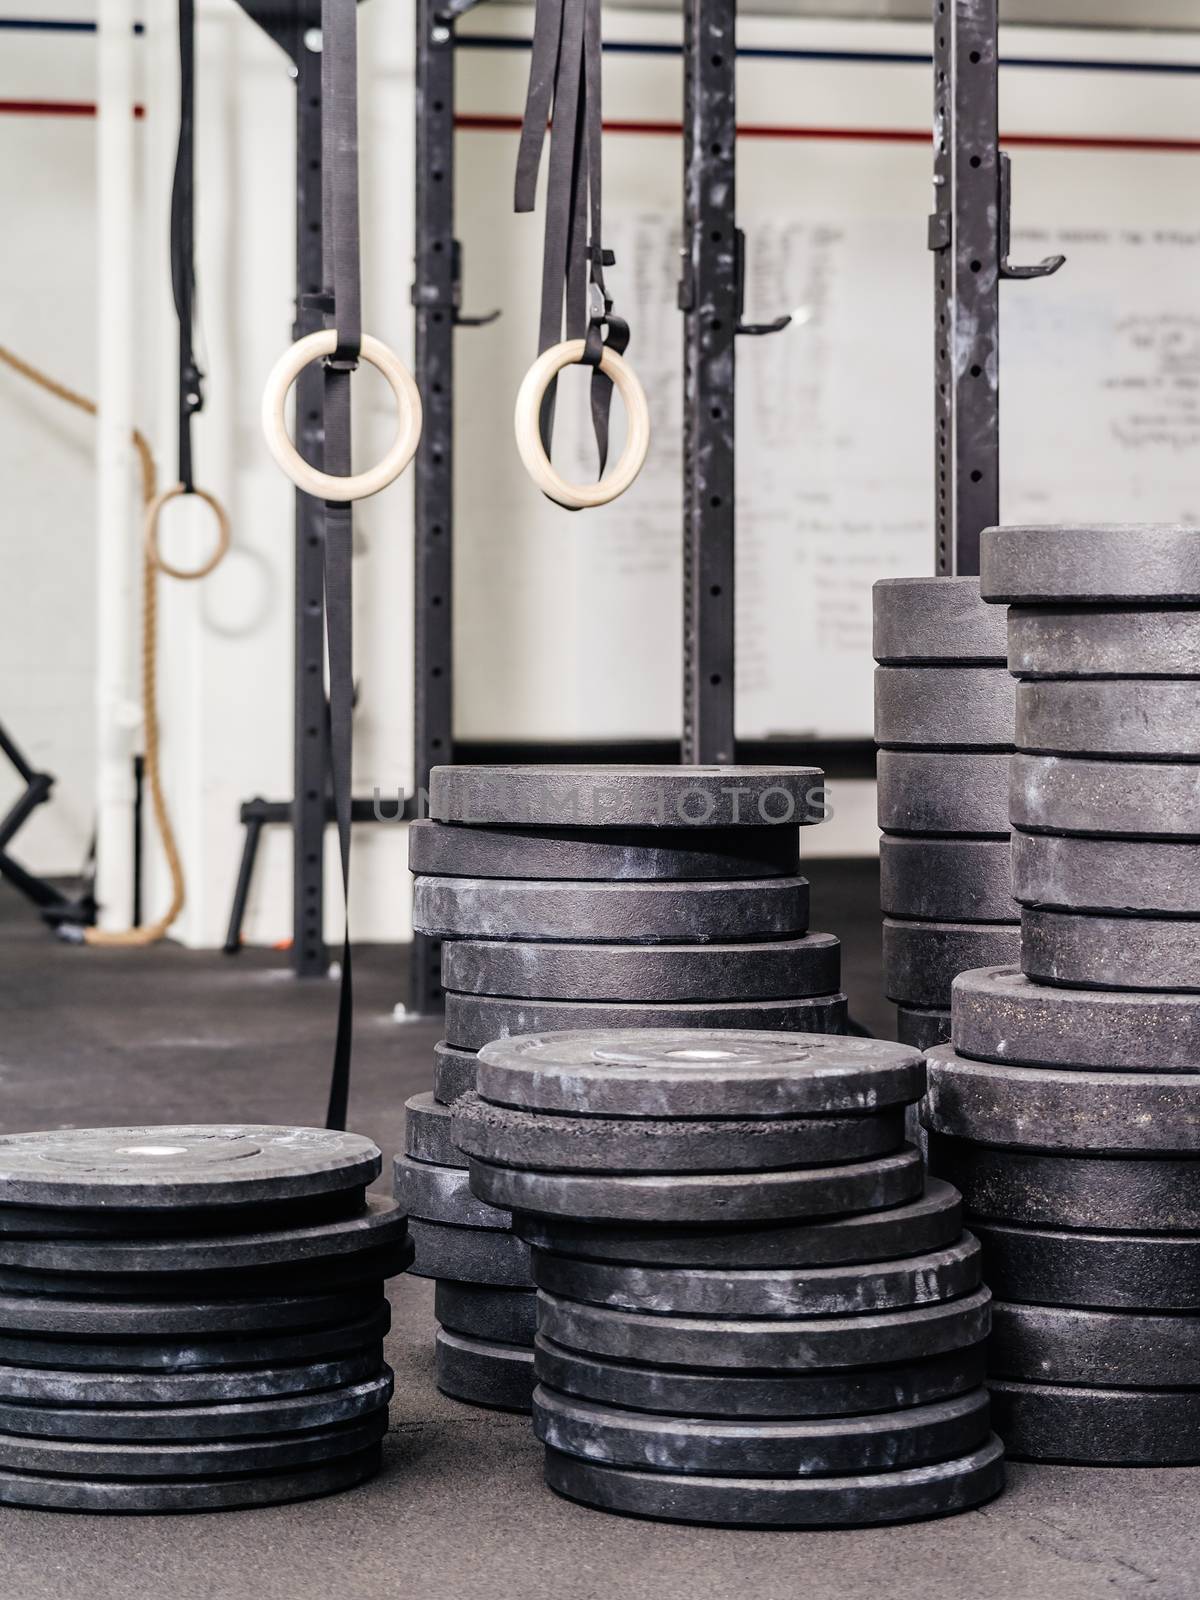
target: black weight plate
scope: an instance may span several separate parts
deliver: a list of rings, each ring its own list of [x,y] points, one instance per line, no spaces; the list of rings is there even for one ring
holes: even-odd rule
[[[995,1380],[991,1384],[995,1425],[1002,1430],[1008,1451],[1014,1458],[1100,1466],[1180,1466],[1200,1463],[1200,1391],[1124,1391]]]
[[[226,1301],[150,1300],[89,1300],[63,1296],[0,1294],[0,1337],[28,1332],[66,1338],[150,1338],[164,1340],[176,1335],[257,1334],[277,1329],[321,1327],[369,1315],[383,1304],[382,1281],[371,1285],[319,1295],[298,1294]]]
[[[430,779],[430,814],[436,821],[518,827],[564,827],[708,828],[804,825],[824,821],[823,773],[814,768],[775,766],[641,766],[556,764],[545,766],[448,766],[432,768]]]
[[[972,1219],[983,1249],[985,1278],[998,1296],[1007,1300],[1100,1309],[1186,1312],[1200,1310],[1200,1234],[1068,1232]],[[1148,1216],[1142,1224],[1146,1229],[1156,1226],[1158,1219]]]
[[[516,1216],[513,1226],[530,1245],[578,1259],[672,1268],[794,1268],[875,1263],[941,1250],[956,1242],[962,1231],[962,1208],[958,1192],[938,1179],[929,1179],[922,1196],[890,1208],[801,1223],[790,1221],[747,1226],[719,1225],[707,1230],[685,1227],[598,1226],[527,1215]]]
[[[486,1407],[526,1412],[530,1410],[535,1383],[533,1351],[531,1347],[476,1339],[439,1327],[435,1340],[436,1379],[438,1388],[450,1397]]]
[[[1089,1154],[1049,1155],[1029,1151],[995,1149],[970,1141],[932,1135],[929,1144],[930,1167],[961,1189],[965,1206],[971,1216],[1038,1226],[1117,1232],[1138,1232],[1150,1226],[1165,1232],[1200,1231],[1200,1160],[1095,1156]]]
[[[1011,760],[1010,816],[1013,826],[1029,831],[1075,835],[1196,841],[1200,836],[1200,763],[1092,760],[1017,753]]]
[[[994,1305],[993,1330],[988,1349],[989,1370],[998,1377],[1133,1389],[1200,1388],[1200,1317],[1189,1315],[1164,1316],[1129,1311],[1070,1308],[1048,1305],[1006,1304],[998,1297]]]
[[[431,1092],[412,1096],[406,1103],[405,1144],[406,1155],[413,1160],[445,1166],[466,1167],[466,1161],[451,1141],[451,1118],[449,1108],[436,1100]]]
[[[314,1394],[305,1394],[258,1401],[204,1406],[99,1406],[80,1404],[61,1406],[0,1401],[0,1429],[4,1434],[83,1441],[111,1441],[141,1444],[159,1441],[174,1443],[196,1439],[230,1441],[248,1436],[263,1437],[341,1426],[387,1407],[393,1391],[392,1369],[387,1368],[361,1383]]]
[[[921,1193],[924,1170],[918,1150],[906,1144],[898,1152],[866,1161],[764,1172],[655,1175],[608,1175],[573,1172],[522,1171],[471,1159],[471,1188],[492,1203],[510,1209],[581,1220],[683,1223],[791,1219],[900,1204]]]
[[[1004,1065],[972,1061],[958,1056],[951,1045],[939,1045],[927,1053],[929,1084],[921,1115],[925,1126],[932,1131],[1001,1146],[1084,1153],[1200,1154],[1200,1081],[1195,1074],[1120,1073]]]
[[[1183,526],[1163,524],[1094,524],[1089,526],[1059,525],[1016,525],[984,529],[981,541],[981,595],[990,603],[1038,605],[1073,602],[1159,602],[1171,605],[1200,603],[1200,531]]]
[[[271,1404],[285,1397],[306,1395],[374,1380],[383,1370],[382,1344],[377,1343],[358,1350],[317,1361],[275,1366],[229,1367],[196,1372],[114,1371],[74,1368],[56,1370],[22,1366],[0,1366],[0,1400],[40,1409],[113,1406],[135,1413],[139,1408],[209,1408],[252,1402]]]
[[[840,942],[833,934],[817,933],[796,939],[733,944],[679,945],[631,945],[459,940],[443,948],[442,981],[446,990],[516,998],[630,1001],[644,1003],[797,998],[836,991],[840,980]]]
[[[843,1034],[847,1026],[847,1001],[841,992],[813,999],[656,1005],[603,1002],[528,1001],[453,994],[445,995],[446,1030],[460,1048],[477,1050],[505,1038],[557,1032],[706,1031]]]
[[[506,1231],[512,1223],[508,1212],[485,1204],[472,1193],[465,1167],[443,1167],[398,1156],[394,1162],[394,1185],[396,1194],[410,1214],[410,1231],[417,1236],[411,1225],[418,1220],[492,1231]]]
[[[800,857],[798,829],[777,826],[613,828],[566,827],[556,828],[473,827],[420,820],[409,825],[409,869],[418,875],[584,881],[713,880],[796,875]]]
[[[527,1112],[490,1104],[471,1094],[460,1099],[454,1111],[454,1135],[465,1155],[507,1167],[618,1173],[746,1172],[869,1159],[898,1149],[904,1138],[903,1107],[852,1116],[712,1120],[592,1117]]]
[[[453,1226],[414,1219],[413,1228],[416,1258],[410,1271],[417,1276],[502,1287],[530,1287],[529,1247],[511,1232]]]
[[[1200,919],[1105,916],[1025,909],[1021,919],[1021,967],[1029,978],[1045,984],[1094,989],[1173,990],[1195,993],[1200,990]]]
[[[535,1340],[535,1369],[539,1381],[557,1390],[606,1404],[686,1417],[714,1416],[765,1417],[845,1416],[925,1405],[975,1389],[985,1380],[984,1342],[902,1366],[861,1368],[840,1372],[767,1373],[693,1370],[613,1362],[566,1349],[539,1335]]]
[[[883,923],[883,961],[885,993],[894,1003],[929,1009],[949,1009],[952,980],[962,971],[1017,962],[1022,940],[1019,925],[903,921],[885,917]]]
[[[989,1401],[984,1389],[927,1406],[851,1418],[789,1419],[705,1419],[647,1414],[570,1397],[539,1384],[532,1397],[533,1432],[549,1449],[607,1465],[672,1473],[815,1477],[899,1470],[961,1456],[982,1444],[989,1436]]]
[[[1000,840],[899,838],[885,835],[880,840],[880,906],[885,915],[945,922],[1012,922],[1016,916],[1011,879],[1009,838]]]
[[[924,1051],[949,1040],[951,1029],[951,1012],[947,1010],[897,1006],[896,1038],[902,1043]]]
[[[1016,686],[1016,746],[1022,751],[1047,754],[1160,759],[1167,761],[1200,759],[1200,680],[1114,679],[1106,680],[1026,680]]]
[[[1194,609],[1129,607],[1036,607],[1013,607],[1008,613],[1008,662],[1011,673],[1023,677],[1200,677],[1200,611]]]
[[[459,1050],[442,1040],[435,1045],[434,1086],[434,1095],[438,1102],[450,1106],[461,1094],[475,1089],[477,1056],[475,1051]]]
[[[218,1338],[184,1338],[178,1340],[67,1338],[0,1332],[0,1363],[58,1369],[64,1368],[101,1369],[119,1372],[137,1370],[173,1373],[227,1366],[275,1365],[312,1360],[377,1345],[390,1327],[390,1312],[385,1301],[378,1309],[343,1323],[309,1329]]]
[[[82,1207],[9,1205],[0,1200],[0,1248],[7,1237],[55,1239],[106,1240],[154,1238],[185,1239],[219,1234],[226,1237],[317,1226],[341,1221],[361,1213],[366,1201],[366,1191],[361,1183],[351,1189],[266,1203],[190,1206]]]
[[[533,1284],[557,1296],[625,1310],[705,1317],[784,1317],[837,1316],[876,1312],[955,1298],[979,1288],[981,1253],[976,1239],[965,1233],[958,1243],[941,1251],[883,1263],[817,1268],[738,1269],[650,1268],[582,1261],[535,1249],[532,1255]]]
[[[879,828],[898,834],[1007,837],[1009,826],[1009,754],[925,751],[881,750],[877,754],[877,803]]]
[[[1200,1073],[1200,998],[1188,994],[1089,991],[1056,988],[1033,982],[1015,967],[1006,966],[962,973],[953,984],[953,1036],[958,1053],[972,1058],[1017,1064],[1135,1072]]]
[[[634,1117],[770,1117],[874,1111],[920,1099],[925,1083],[924,1064],[917,1052],[887,1041],[817,1035],[784,1037],[765,1031],[711,1029],[621,1030],[587,1028],[546,1035],[498,1039],[481,1050],[478,1071],[479,1095],[492,1103],[526,1110]]]
[[[678,1317],[615,1310],[560,1298],[539,1290],[539,1335],[561,1346],[617,1360],[713,1369],[731,1368],[776,1371],[900,1364],[973,1345],[989,1333],[989,1290],[979,1289],[960,1299],[907,1309],[827,1318],[745,1319]]]
[[[550,1488],[567,1498],[599,1508],[657,1520],[723,1525],[791,1527],[866,1526],[899,1523],[964,1511],[996,1496],[1004,1486],[1003,1444],[995,1436],[969,1456],[931,1466],[845,1477],[815,1478],[744,1478],[670,1474],[608,1467],[550,1450],[546,1454],[545,1480]]]
[[[878,663],[986,663],[1003,666],[1007,664],[1007,638],[1004,610],[981,601],[977,576],[886,578],[873,584],[873,656]]]
[[[195,1512],[271,1505],[307,1499],[349,1488],[367,1480],[380,1469],[382,1457],[379,1443],[364,1451],[308,1467],[278,1473],[185,1480],[95,1480],[0,1471],[0,1504],[78,1512]]]
[[[1200,916],[1200,852],[1194,843],[1065,837],[1014,831],[1012,838],[1012,880],[1014,897],[1024,906],[1118,913]]]
[[[1014,741],[1014,682],[1003,666],[883,666],[874,671],[875,742],[884,747],[935,750],[975,749],[1010,752]]]
[[[266,1203],[358,1187],[370,1183],[381,1172],[381,1153],[369,1139],[350,1133],[304,1128],[222,1125],[86,1129],[0,1135],[0,1197],[7,1206],[158,1209]]]
[[[455,878],[419,878],[414,881],[413,920],[417,932],[443,939],[554,940],[629,943],[662,943],[787,938],[808,930],[809,884],[801,876],[721,882],[623,884]]]
[[[439,1323],[450,1330],[475,1338],[529,1346],[533,1341],[536,1328],[536,1298],[531,1289],[496,1288],[472,1283],[460,1283],[442,1279],[437,1282],[435,1293],[435,1315]]]

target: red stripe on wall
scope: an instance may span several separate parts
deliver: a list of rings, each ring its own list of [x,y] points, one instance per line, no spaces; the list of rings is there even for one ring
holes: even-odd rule
[[[94,118],[97,114],[96,103],[63,101],[59,102],[46,101],[0,100],[0,114],[43,117]],[[136,103],[133,114],[136,119],[143,119],[145,114],[145,107]]]

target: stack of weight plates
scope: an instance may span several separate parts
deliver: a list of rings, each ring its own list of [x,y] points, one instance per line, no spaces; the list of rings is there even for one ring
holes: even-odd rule
[[[490,1039],[528,1032],[586,1027],[721,1027],[842,1033],[847,1023],[837,938],[808,932],[808,884],[799,874],[799,827],[823,820],[824,796],[820,771],[788,767],[437,767],[431,776],[430,819],[410,829],[410,864],[415,876],[414,927],[444,942],[441,967],[446,995],[446,1040],[438,1046],[435,1091],[410,1103],[406,1156],[396,1164],[396,1191],[413,1220],[418,1272],[438,1279],[438,1382],[447,1393],[483,1404],[528,1407],[533,1385],[533,1313],[527,1249],[512,1233],[507,1212],[471,1197],[462,1159],[448,1150],[442,1109],[471,1080],[475,1051]]]
[[[798,1526],[885,1523],[961,1510],[989,1498],[1002,1487],[1002,1448],[990,1432],[982,1344],[989,1327],[989,1294],[981,1285],[979,1244],[962,1230],[960,1196],[944,1182],[925,1187],[921,1157],[903,1141],[904,1107],[921,1093],[924,1071],[917,1051],[881,1041],[725,1030],[593,1030],[501,1040],[480,1052],[477,1093],[460,1098],[453,1111],[454,1141],[469,1155],[472,1190],[485,1202],[509,1208],[531,1250],[538,1305],[534,1430],[546,1446],[546,1480],[558,1493],[604,1509],[687,1522]]]
[[[999,1426],[1014,1454],[1050,1460],[1158,1465],[1200,1462],[1200,718],[1200,529],[1136,528],[991,529],[985,536],[983,593],[1009,603],[1010,662],[1019,679],[1012,796],[1014,890],[1022,905],[1022,968],[968,973],[954,984],[953,1048],[932,1052],[926,1118],[936,1170],[961,1185],[998,1302],[991,1362]]]
[[[876,726],[881,889],[885,990],[898,1007],[898,1034],[902,1041],[924,1048],[949,1038],[950,985],[961,970],[1016,960],[1020,935],[1010,882],[1008,822],[1008,768],[1013,739],[1013,686],[1006,669],[1004,612],[982,603],[976,577],[888,579],[874,585],[875,722]]]
[[[193,1511],[260,1505],[314,1496],[360,1483],[378,1468],[393,1384],[381,1347],[390,1320],[383,1283],[412,1259],[405,1217],[394,1201],[365,1194],[381,1167],[380,1151],[364,1137],[316,1130],[245,1126],[60,1130],[0,1137],[0,1503],[81,1511]]]

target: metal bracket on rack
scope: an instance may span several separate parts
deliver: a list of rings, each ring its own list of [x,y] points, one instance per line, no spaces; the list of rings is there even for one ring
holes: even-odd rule
[[[785,314],[768,323],[747,323],[743,320],[745,304],[746,244],[744,231],[740,228],[735,228],[737,291],[737,319],[735,331],[738,335],[759,337],[776,333],[787,327],[792,321],[792,314]]]
[[[1002,150],[999,155],[999,276],[1006,280],[1028,280],[1050,276],[1059,270],[1066,261],[1065,255],[1056,254],[1043,258],[1041,262],[1025,266],[1015,266],[1009,262],[1012,193],[1011,158]]]

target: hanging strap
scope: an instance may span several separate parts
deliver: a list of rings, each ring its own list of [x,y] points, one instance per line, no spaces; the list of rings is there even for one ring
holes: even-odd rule
[[[194,491],[191,433],[191,418],[203,408],[203,376],[196,359],[193,344],[195,285],[194,250],[194,102],[195,24],[194,0],[178,0],[178,32],[180,75],[180,117],[170,214],[170,258],[173,295],[179,326],[178,375],[178,478],[186,494]]]
[[[566,339],[585,339],[584,363],[592,366],[591,411],[601,477],[607,464],[612,383],[598,368],[606,347],[623,355],[630,337],[628,324],[614,314],[604,275],[604,267],[614,265],[614,255],[603,247],[601,61],[600,0],[537,0],[529,81],[517,160],[514,206],[517,213],[533,211],[548,121],[550,131],[538,354]],[[556,383],[546,388],[539,415],[539,429],[547,456],[551,450]]]
[[[341,476],[351,474],[351,375],[357,363],[362,339],[359,241],[356,0],[322,0],[322,249],[327,325],[338,332],[337,348],[324,364],[324,471]],[[349,906],[351,823],[353,687],[352,666],[352,502],[325,501],[324,506],[324,578],[329,678],[329,744],[332,786],[338,834],[345,919],[336,1037],[326,1125],[336,1130],[346,1128],[351,1067],[353,1011]]]

